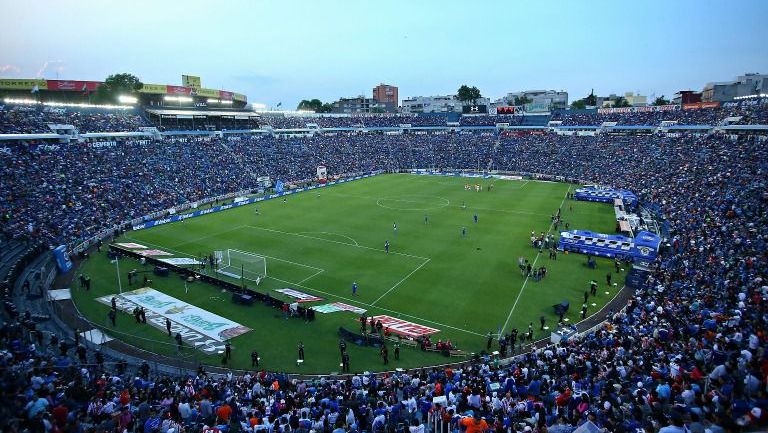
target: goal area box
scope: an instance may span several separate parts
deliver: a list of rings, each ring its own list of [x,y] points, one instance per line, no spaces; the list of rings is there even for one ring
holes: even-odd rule
[[[215,255],[217,266],[216,272],[232,278],[249,280],[259,283],[267,274],[267,265],[265,257],[255,253],[231,249],[215,251]]]

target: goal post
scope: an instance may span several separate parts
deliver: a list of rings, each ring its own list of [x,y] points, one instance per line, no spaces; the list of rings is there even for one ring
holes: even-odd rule
[[[254,253],[232,249],[226,249],[228,250],[216,251],[215,254],[217,265],[217,272],[232,278],[250,280],[259,283],[263,278],[267,276],[267,263],[265,257]]]

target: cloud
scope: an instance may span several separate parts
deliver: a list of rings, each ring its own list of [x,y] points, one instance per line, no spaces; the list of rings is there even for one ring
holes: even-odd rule
[[[19,73],[21,69],[14,65],[8,64],[4,64],[6,65],[0,65],[0,73]]]
[[[41,66],[36,75],[36,78],[43,78],[43,74],[50,68],[54,69],[58,73],[64,71],[64,65],[63,67],[64,62],[60,60],[55,60],[53,61],[47,61]]]

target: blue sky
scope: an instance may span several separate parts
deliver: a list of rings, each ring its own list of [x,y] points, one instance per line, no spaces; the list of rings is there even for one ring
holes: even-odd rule
[[[181,74],[200,75],[203,86],[246,93],[250,101],[293,108],[300,99],[316,97],[328,102],[342,96],[368,95],[380,81],[400,86],[400,97],[454,93],[460,84],[478,85],[483,95],[495,99],[511,91],[543,88],[569,91],[573,101],[595,89],[599,95],[629,91],[668,96],[680,89],[700,90],[707,81],[727,81],[744,72],[768,72],[768,0],[740,1],[621,1],[434,1],[430,0],[358,1],[193,1],[3,1],[0,25],[4,29],[0,42],[0,77],[48,78],[102,80],[111,73],[132,72],[148,83],[180,84]]]

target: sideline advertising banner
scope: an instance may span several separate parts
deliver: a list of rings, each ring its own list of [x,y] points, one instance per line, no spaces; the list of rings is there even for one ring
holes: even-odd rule
[[[136,304],[196,331],[218,341],[224,341],[239,336],[251,330],[235,322],[212,313],[148,287],[122,293],[120,296]]]

